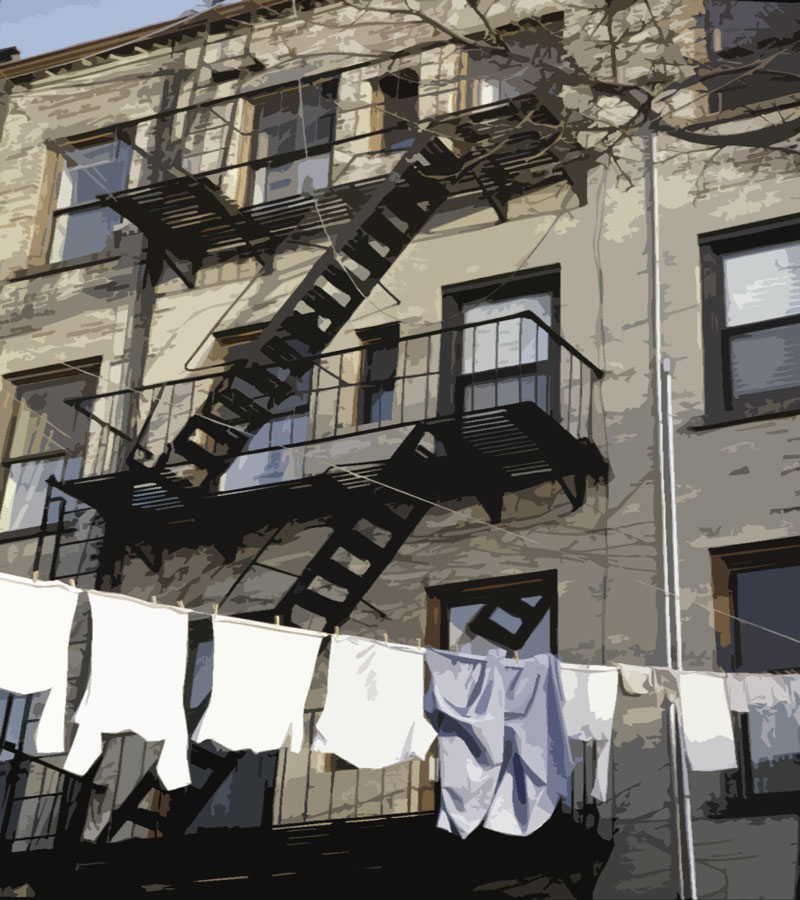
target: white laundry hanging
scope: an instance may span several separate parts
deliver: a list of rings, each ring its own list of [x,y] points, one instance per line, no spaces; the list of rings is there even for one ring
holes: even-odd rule
[[[317,724],[312,750],[326,753],[333,753],[358,768],[381,768],[412,759],[423,760],[437,734],[423,714],[424,672],[424,650],[349,636],[332,637],[326,704]]]
[[[731,673],[727,679],[728,700],[731,711],[750,713],[750,747],[753,760],[759,761],[800,754],[800,677],[791,675],[762,673]]]
[[[28,694],[49,691],[34,739],[34,748],[39,755],[64,753],[65,712],[67,691],[68,657],[70,632],[80,590],[58,581],[41,582],[0,573],[0,689],[19,694]]]
[[[216,617],[213,625],[214,635],[212,689],[210,703],[193,736],[195,742],[211,739],[230,750],[250,750],[257,752],[278,749],[290,738],[290,750],[300,752],[303,736],[303,714],[323,634],[299,629],[267,625],[229,617]]]
[[[725,686],[725,677],[724,673],[676,671],[679,694],[679,710],[685,742],[686,754],[690,767],[695,771],[718,771],[737,768],[737,762],[732,724]]]
[[[619,674],[617,669],[609,666],[572,664],[561,662],[561,675],[565,700],[564,709],[564,719],[569,739],[597,742],[598,757],[592,796],[602,802],[608,800],[608,792],[612,730],[618,690]]]
[[[187,656],[188,616],[186,611],[147,603],[118,595],[90,592],[92,634],[90,679],[74,718],[80,726],[63,768],[78,775],[84,775],[102,752],[102,735],[133,731],[150,742],[164,741],[156,771],[166,790],[174,790],[191,784],[188,760],[188,736],[183,700]]]

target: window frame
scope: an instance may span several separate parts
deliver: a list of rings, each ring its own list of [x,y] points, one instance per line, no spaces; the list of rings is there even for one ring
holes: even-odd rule
[[[82,472],[89,449],[90,431],[88,419],[85,428],[86,434],[81,444],[79,453],[72,447],[69,452],[58,449],[15,454],[11,452],[15,442],[20,421],[20,406],[22,402],[17,395],[19,387],[40,384],[44,386],[49,382],[71,377],[77,381],[80,376],[70,366],[57,364],[50,366],[5,375],[3,379],[8,390],[12,391],[14,396],[14,409],[9,421],[4,441],[0,445],[0,511],[4,509],[12,466],[50,460],[62,459],[61,478],[70,459],[80,458],[80,468]],[[12,540],[16,536],[41,534],[42,522],[49,522],[50,512],[44,508],[35,526],[0,531],[0,541]],[[94,357],[71,364],[88,372],[83,377],[94,377],[94,384],[84,396],[91,396],[100,377],[101,359]],[[75,416],[81,415],[75,410]]]
[[[736,617],[736,576],[742,573],[777,568],[787,565],[796,565],[800,551],[800,537],[791,537],[764,542],[749,543],[710,549],[710,555],[717,665],[724,672],[739,672],[738,631]],[[749,713],[732,713],[739,766],[735,772],[722,774],[723,798],[722,808],[709,810],[714,817],[733,817],[759,815],[780,815],[797,810],[800,800],[800,790],[755,793],[753,765],[750,753]],[[776,674],[790,670],[773,670]]]
[[[69,265],[86,257],[91,258],[101,257],[112,249],[113,228],[110,234],[105,248],[96,252],[73,257],[64,256],[59,259],[52,258],[57,229],[57,220],[61,217],[66,218],[68,228],[69,216],[100,209],[107,208],[107,204],[98,199],[63,207],[58,206],[58,197],[67,165],[67,156],[72,149],[88,148],[108,143],[122,143],[132,148],[132,136],[130,127],[122,126],[114,126],[109,129],[53,143],[53,148],[58,157],[54,179],[49,228],[44,254],[47,265],[54,266]],[[131,150],[123,190],[130,186],[132,155]],[[124,221],[119,215],[119,221],[114,227]]]
[[[302,196],[302,192],[273,200],[256,198],[257,180],[261,170],[266,171],[263,178],[267,179],[270,166],[263,163],[272,160],[274,167],[286,166],[329,154],[328,187],[332,184],[332,152],[335,144],[339,110],[337,102],[340,83],[340,76],[335,73],[303,81],[299,86],[297,81],[245,96],[246,106],[245,118],[249,126],[250,140],[246,142],[245,158],[248,162],[242,193],[243,205],[247,207],[288,201],[297,196]],[[264,156],[258,152],[263,106],[272,98],[285,93],[297,93],[298,108],[302,101],[302,91],[307,88],[319,86],[322,96],[327,86],[331,93],[330,133],[326,141],[301,142],[303,146],[292,151]],[[298,111],[294,116],[298,132],[302,129],[304,122]]]
[[[401,153],[407,151],[414,141],[414,124],[419,121],[420,109],[419,103],[420,97],[421,78],[419,70],[410,66],[396,71],[385,71],[371,80],[373,88],[373,100],[371,130],[373,136],[372,149],[385,153]],[[391,78],[416,84],[417,93],[407,98],[393,97],[380,84]],[[391,110],[392,101],[398,100],[403,102],[414,99],[414,121],[408,120],[406,127],[395,123],[405,117],[402,108],[395,111]],[[408,73],[414,77],[407,77]]]
[[[755,250],[782,243],[800,242],[800,216],[787,216],[747,226],[728,229],[699,236],[701,276],[705,414],[705,423],[712,424],[747,421],[753,418],[768,418],[800,412],[800,382],[794,387],[748,394],[738,399],[733,396],[730,340],[740,334],[767,330],[781,324],[791,325],[800,323],[800,314],[763,320],[738,326],[725,326],[726,306],[724,264],[724,255],[740,251]]]
[[[508,601],[518,601],[531,591],[530,585],[537,586],[543,598],[535,609],[538,613],[528,634],[521,640],[516,640],[504,646],[509,654],[519,650],[549,612],[550,616],[549,652],[556,655],[558,651],[558,575],[555,569],[516,575],[510,575],[431,586],[425,588],[428,602],[428,619],[426,629],[426,642],[431,646],[449,650],[449,610],[454,607],[486,603],[486,610],[491,602],[495,608],[503,608]],[[518,635],[526,629],[519,628]]]
[[[550,329],[560,336],[561,298],[560,284],[561,276],[561,265],[553,265],[446,286],[442,288],[442,323],[455,322],[464,325],[464,304],[487,297],[497,300],[511,299],[530,293],[549,293],[552,298]],[[469,379],[477,383],[476,373],[464,374],[461,368],[463,356],[463,330],[453,332],[451,340],[442,342],[441,355],[441,376],[439,388],[438,415],[460,414],[463,406],[463,392],[459,388]],[[556,419],[560,388],[560,358],[561,346],[556,342],[550,341],[550,359],[542,363],[524,364],[521,375],[536,374],[538,365],[541,374],[551,374],[551,405]],[[495,376],[499,377],[502,369],[494,369]],[[512,366],[514,375],[521,367]]]
[[[376,420],[369,418],[371,400],[376,395],[382,394],[388,387],[392,391],[392,408],[394,404],[394,395],[397,383],[397,370],[399,359],[399,345],[400,339],[399,324],[394,323],[356,331],[363,345],[357,397],[357,412],[356,425],[374,425],[381,426],[392,421],[391,412],[388,420],[381,417]],[[377,350],[394,351],[394,372],[390,379],[377,380],[370,377],[371,360],[370,354]]]

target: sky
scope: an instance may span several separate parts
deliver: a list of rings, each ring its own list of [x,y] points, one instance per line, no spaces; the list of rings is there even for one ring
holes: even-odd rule
[[[208,5],[201,0],[0,0],[0,48],[17,46],[23,58],[60,49],[83,42],[112,35],[139,27],[172,19],[190,11],[206,9]]]

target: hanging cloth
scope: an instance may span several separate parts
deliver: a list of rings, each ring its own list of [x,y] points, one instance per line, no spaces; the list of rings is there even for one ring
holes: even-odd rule
[[[798,676],[761,673],[730,673],[727,678],[727,692],[730,709],[736,712],[748,712],[750,721],[750,748],[752,757],[757,762],[783,756],[791,756],[800,752],[800,716],[797,711],[800,692],[794,693],[799,682]]]
[[[559,660],[551,654],[542,654],[517,662],[503,659],[502,672],[505,694],[504,725],[504,754],[496,790],[484,823],[484,828],[512,836],[528,836],[547,823],[561,800],[569,795],[571,774],[574,766],[563,716],[564,699]]]
[[[92,631],[90,679],[74,718],[80,726],[63,768],[78,775],[84,775],[102,752],[102,735],[133,731],[147,741],[164,741],[156,771],[166,791],[174,790],[191,784],[188,760],[188,737],[183,698],[187,654],[188,616],[185,611],[146,603],[118,595],[90,592]]]
[[[317,725],[312,750],[336,755],[358,768],[380,768],[414,759],[424,759],[436,735],[423,713],[424,673],[424,650],[362,638],[339,635],[332,638],[326,703]]]
[[[598,757],[592,796],[602,803],[608,799],[608,791],[613,723],[618,691],[619,670],[610,666],[580,665],[561,662],[561,674],[565,700],[564,718],[568,736],[575,740],[596,742]]]
[[[71,627],[80,590],[58,581],[40,582],[0,573],[0,689],[19,694],[28,694],[49,691],[34,738],[34,749],[39,755],[64,753],[69,641]]]
[[[196,742],[210,739],[232,751],[249,750],[257,753],[281,748],[289,738],[289,748],[298,753],[302,746],[304,709],[323,635],[299,629],[266,625],[235,618],[217,616],[213,624],[213,659],[212,690],[209,704],[193,735]]]
[[[490,650],[486,658],[430,649],[425,657],[432,676],[424,706],[439,736],[441,803],[437,826],[465,838],[480,825],[497,832],[519,836],[529,835],[543,825],[551,816],[560,799],[567,796],[573,763],[563,717],[564,700],[558,660],[547,653],[517,663],[503,660],[503,650]]]
[[[464,838],[478,828],[485,818],[496,790],[503,759],[505,689],[501,670],[504,651],[491,649],[486,657],[429,649],[424,656],[432,678],[425,696],[425,710],[438,735],[441,800],[437,821],[438,827]]]
[[[677,679],[679,699],[679,712],[689,766],[695,771],[717,771],[737,768],[737,762],[731,716],[725,688],[725,675],[721,673],[681,671],[674,673]]]

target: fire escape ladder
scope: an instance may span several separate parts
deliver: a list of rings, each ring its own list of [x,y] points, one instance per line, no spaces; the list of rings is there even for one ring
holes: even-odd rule
[[[345,621],[388,565],[430,507],[430,503],[418,497],[430,494],[426,464],[434,454],[421,443],[430,430],[420,422],[371,480],[376,483],[358,497],[333,521],[333,532],[273,610],[242,614],[242,619],[269,620],[276,616],[293,625],[293,612],[297,607],[325,618],[325,630],[331,632]]]
[[[221,474],[257,430],[271,419],[270,409],[289,397],[313,364],[312,356],[321,354],[448,195],[448,180],[458,167],[458,160],[437,137],[424,135],[336,239],[336,244],[324,253],[254,343],[247,359],[222,378],[199,413],[192,415],[175,439],[169,464],[189,463],[197,470],[192,482],[195,486]],[[175,493],[186,493],[185,477],[169,485],[155,475],[165,472],[167,460],[162,456],[156,466],[137,461],[137,480],[155,481]]]

